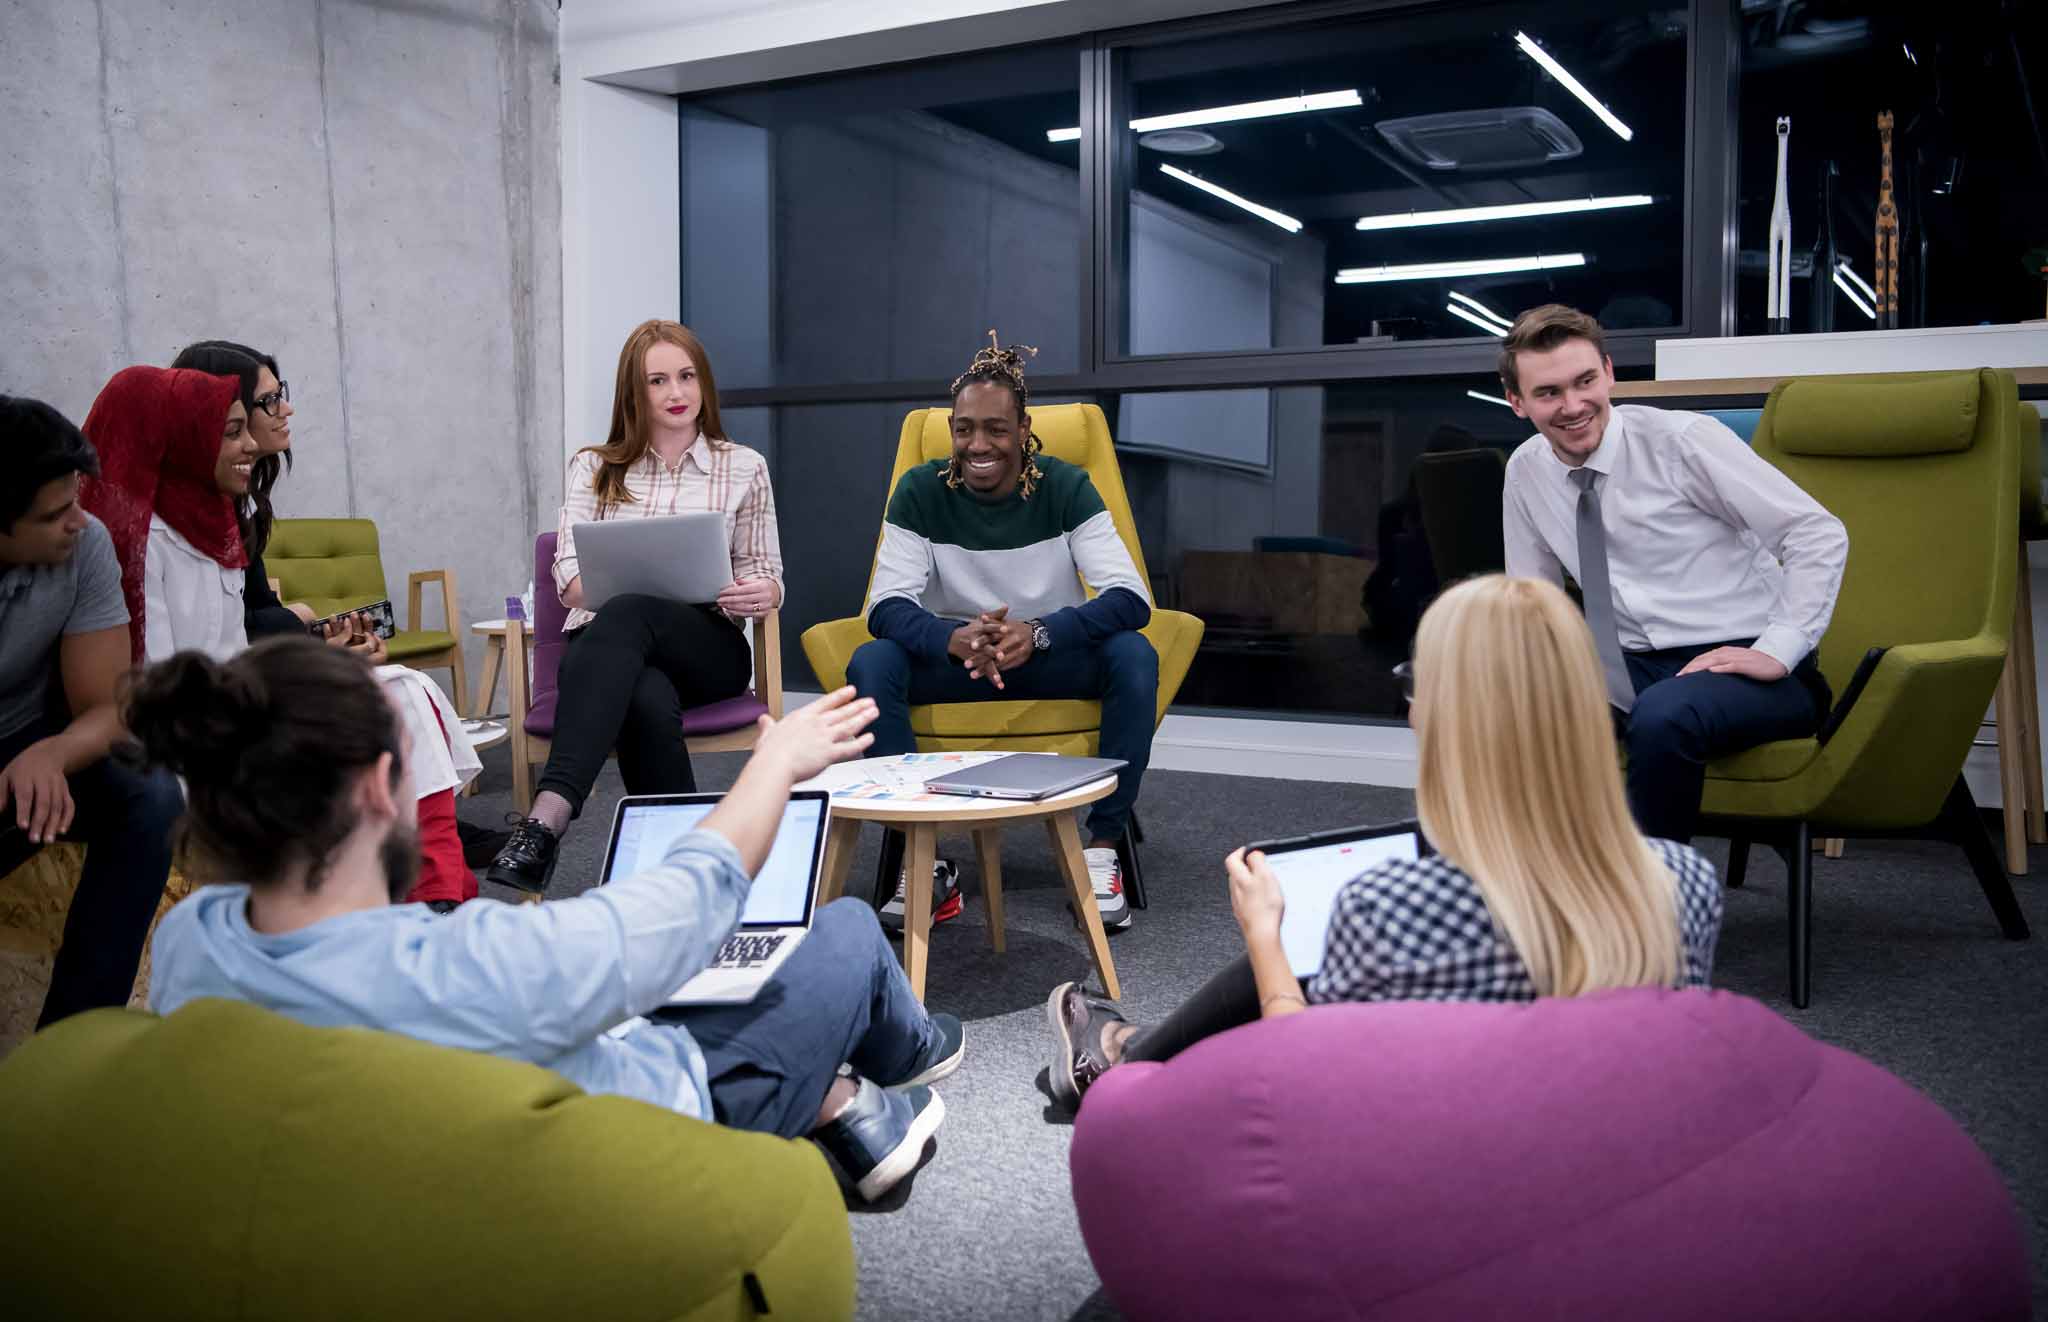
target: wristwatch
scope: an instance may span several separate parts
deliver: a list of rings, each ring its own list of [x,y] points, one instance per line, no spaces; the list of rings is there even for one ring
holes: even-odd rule
[[[1042,620],[1035,619],[1027,621],[1030,627],[1033,647],[1036,652],[1044,652],[1049,650],[1052,644],[1052,638],[1049,630]]]

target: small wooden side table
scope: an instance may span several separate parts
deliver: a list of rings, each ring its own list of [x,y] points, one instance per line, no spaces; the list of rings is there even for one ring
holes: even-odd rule
[[[471,632],[484,638],[483,668],[477,697],[472,710],[468,715],[474,718],[482,718],[491,714],[506,646],[508,620],[502,618],[474,622]],[[529,662],[534,644],[534,633],[529,628],[524,631]]]
[[[1116,776],[1108,776],[1056,797],[1031,802],[936,795],[911,799],[853,798],[834,793],[819,890],[820,905],[841,896],[862,823],[873,822],[904,831],[906,892],[903,959],[913,993],[923,1001],[932,907],[931,887],[937,836],[942,828],[964,828],[974,839],[984,890],[991,947],[1000,954],[1005,948],[1000,868],[1000,833],[1004,826],[1035,820],[1044,823],[1105,992],[1111,1000],[1120,998],[1120,988],[1082,851],[1073,811],[1115,791]],[[856,760],[835,765],[798,788],[836,790],[868,779],[866,773],[880,759]],[[934,766],[932,775],[948,769]]]

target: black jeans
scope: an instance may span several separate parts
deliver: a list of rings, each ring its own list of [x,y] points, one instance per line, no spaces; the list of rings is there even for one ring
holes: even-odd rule
[[[747,690],[752,660],[744,632],[715,608],[631,593],[607,601],[591,622],[570,636],[559,672],[557,713],[551,751],[537,788],[561,795],[578,814],[609,753],[616,748],[627,793],[693,793],[695,781],[681,726],[682,711],[733,697]]]
[[[1136,1031],[1125,1044],[1121,1060],[1163,1062],[1204,1039],[1259,1020],[1263,1014],[1249,955],[1236,958],[1159,1023]]]
[[[1811,654],[1787,676],[1768,682],[1735,675],[1700,672],[1678,678],[1678,672],[1696,656],[1720,646],[1749,646],[1753,639],[1624,653],[1636,701],[1629,714],[1616,717],[1628,755],[1627,794],[1638,828],[1648,836],[1689,843],[1697,827],[1706,765],[1712,759],[1774,740],[1802,738],[1815,735],[1833,703],[1829,688]]]
[[[87,1009],[125,1005],[131,995],[148,931],[167,882],[172,860],[171,833],[185,806],[176,778],[162,768],[136,772],[103,757],[66,778],[75,808],[72,824],[62,839],[86,846],[86,859],[68,913],[38,1029]],[[13,870],[41,850],[17,824],[12,798],[0,802],[0,877]],[[0,767],[9,763],[26,747],[62,729],[56,721],[47,719],[0,739]]]

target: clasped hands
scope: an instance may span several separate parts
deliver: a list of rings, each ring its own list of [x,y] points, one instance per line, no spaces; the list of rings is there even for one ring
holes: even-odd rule
[[[1007,619],[1007,604],[981,613],[972,621],[955,630],[949,639],[948,653],[963,663],[971,678],[988,679],[998,691],[1004,688],[1002,673],[1020,665],[1032,655],[1034,647],[1030,622]]]
[[[777,588],[772,579],[756,578],[736,581],[723,588],[716,599],[717,606],[730,616],[742,618],[760,618],[776,607]]]

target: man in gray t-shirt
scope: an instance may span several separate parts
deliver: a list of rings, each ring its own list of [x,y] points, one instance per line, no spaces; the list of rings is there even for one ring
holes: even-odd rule
[[[162,771],[137,771],[114,763],[108,753],[122,733],[116,702],[118,682],[130,666],[129,614],[122,594],[120,568],[108,530],[78,505],[80,480],[99,471],[96,455],[78,429],[44,403],[0,395],[0,877],[13,870],[48,843],[61,839],[85,844],[87,852],[38,1028],[81,1010],[128,1002],[147,932],[171,869],[170,832],[184,808],[175,778]]]

